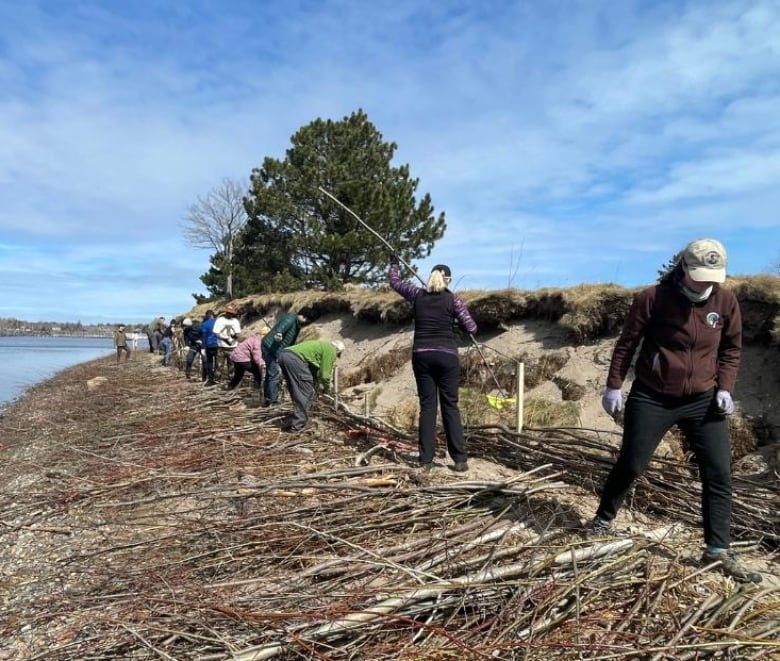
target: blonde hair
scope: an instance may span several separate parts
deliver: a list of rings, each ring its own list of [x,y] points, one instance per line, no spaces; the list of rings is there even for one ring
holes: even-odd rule
[[[429,293],[438,293],[446,290],[450,279],[445,276],[441,270],[433,270],[429,277],[426,288]]]

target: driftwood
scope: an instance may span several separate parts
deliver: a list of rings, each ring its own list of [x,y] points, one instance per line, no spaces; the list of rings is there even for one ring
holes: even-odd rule
[[[260,408],[252,390],[227,393],[185,381],[174,369],[159,375],[140,360],[114,373],[101,390],[87,393],[68,386],[108,371],[111,362],[99,361],[66,373],[9,411],[2,423],[14,446],[3,451],[0,533],[6,553],[1,567],[0,659],[190,659],[204,661],[267,659],[633,659],[776,658],[780,651],[780,592],[777,579],[743,587],[698,564],[698,483],[689,466],[659,460],[637,487],[633,505],[637,511],[656,512],[669,524],[652,531],[631,531],[614,539],[591,539],[582,531],[583,513],[558,503],[560,495],[595,492],[612,462],[614,449],[597,434],[579,430],[536,430],[517,435],[503,428],[468,429],[471,453],[515,469],[511,478],[477,479],[437,469],[429,477],[418,473],[410,435],[321,401],[313,429],[297,436],[280,432],[281,413]],[[735,533],[742,547],[770,557],[777,550],[777,484],[737,480],[735,487]]]

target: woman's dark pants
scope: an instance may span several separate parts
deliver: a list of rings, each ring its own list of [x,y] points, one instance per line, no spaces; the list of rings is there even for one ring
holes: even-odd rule
[[[419,460],[422,465],[433,461],[435,453],[435,443],[437,400],[440,405],[448,452],[455,463],[467,461],[461,418],[458,406],[460,376],[459,359],[457,355],[441,351],[413,352],[412,365],[417,387],[420,406],[418,439],[419,445]]]
[[[205,359],[203,363],[205,379],[208,385],[213,385],[215,382],[215,371],[217,358],[219,350],[218,346],[207,346],[205,350]]]
[[[732,505],[731,476],[731,456],[727,422],[724,416],[717,410],[714,390],[704,393],[681,398],[663,396],[635,383],[626,401],[622,447],[619,456],[606,481],[596,517],[606,521],[614,519],[633,481],[644,472],[664,434],[676,424],[687,439],[696,458],[702,484],[702,512],[705,544],[720,548],[729,548]]]
[[[253,376],[253,380],[255,387],[259,387],[262,382],[262,375],[258,366],[255,362],[252,361],[248,362],[233,362],[234,374],[228,385],[228,389],[235,389],[241,382],[246,371],[250,371]]]

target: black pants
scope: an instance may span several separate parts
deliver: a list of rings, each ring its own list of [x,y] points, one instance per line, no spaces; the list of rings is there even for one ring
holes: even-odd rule
[[[460,412],[458,406],[460,375],[459,359],[457,355],[441,351],[429,351],[425,352],[413,352],[412,365],[417,386],[420,408],[418,438],[421,464],[430,463],[434,460],[437,405],[437,398],[440,405],[448,452],[455,462],[461,462],[467,459]]]
[[[185,373],[188,379],[190,378],[192,369],[195,359],[200,352],[200,345],[189,345],[188,352],[186,357],[185,366]],[[202,367],[202,373],[203,371],[203,365]]]
[[[717,409],[714,390],[684,398],[666,397],[635,383],[626,401],[622,446],[617,460],[606,481],[597,514],[599,518],[608,521],[614,519],[633,481],[644,472],[664,434],[676,423],[687,439],[696,457],[702,484],[702,512],[705,544],[721,548],[729,548],[732,505],[730,444],[726,419]]]
[[[240,383],[246,371],[250,371],[253,376],[253,385],[258,388],[262,382],[262,375],[259,366],[254,362],[249,362],[233,362],[234,374],[228,385],[228,389],[235,389]]]
[[[207,346],[205,350],[205,355],[203,364],[204,368],[204,376],[207,383],[212,384],[215,382],[215,367],[219,349],[217,346]]]

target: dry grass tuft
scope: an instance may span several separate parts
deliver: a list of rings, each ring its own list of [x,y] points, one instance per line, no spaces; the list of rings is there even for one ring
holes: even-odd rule
[[[390,410],[387,415],[387,419],[390,424],[400,429],[410,430],[416,427],[418,423],[419,411],[419,406],[417,398],[410,398],[398,402],[395,407]]]
[[[574,382],[569,379],[556,375],[551,380],[557,385],[561,392],[562,399],[565,401],[579,401],[583,399],[587,392],[587,388],[580,384]]]
[[[554,375],[564,367],[570,358],[567,351],[548,351],[540,358],[534,358],[525,351],[514,356],[498,356],[489,353],[485,355],[485,360],[476,350],[470,351],[461,357],[461,364],[462,382],[469,386],[489,390],[495,389],[497,381],[502,391],[511,393],[516,390],[516,362],[524,363],[525,387],[530,389],[552,379]]]
[[[571,332],[575,340],[579,342],[618,333],[634,298],[634,291],[613,285],[580,285],[568,290],[566,296],[568,311],[560,318],[560,324]]]
[[[374,383],[386,380],[393,376],[410,360],[411,348],[407,347],[394,348],[386,352],[372,356],[365,362],[341,377],[341,385],[345,388],[353,387],[363,383]]]
[[[502,291],[473,295],[468,297],[467,305],[472,316],[479,327],[482,331],[498,328],[503,322],[524,316],[527,304],[526,296],[516,290],[502,290]]]
[[[524,402],[523,417],[524,428],[533,428],[537,429],[550,428],[573,427],[578,426],[579,414],[577,406],[574,402],[558,402],[542,399],[531,398]]]

